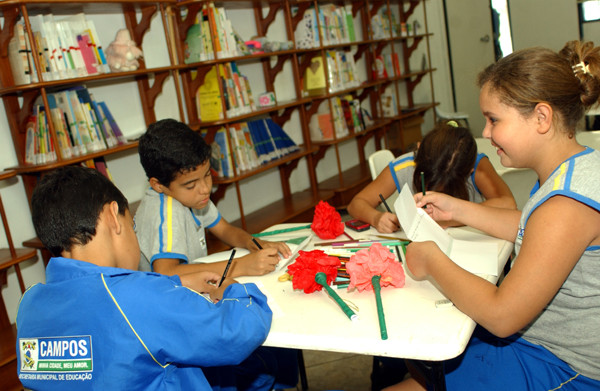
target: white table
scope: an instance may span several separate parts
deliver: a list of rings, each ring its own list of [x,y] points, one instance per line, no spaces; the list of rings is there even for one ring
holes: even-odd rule
[[[431,361],[441,361],[456,357],[463,352],[475,327],[475,322],[452,305],[436,308],[435,301],[446,298],[430,281],[415,281],[407,274],[404,288],[382,288],[382,298],[388,334],[388,340],[381,340],[374,292],[349,292],[345,289],[336,289],[337,293],[345,300],[358,306],[359,321],[351,321],[324,290],[309,294],[293,290],[291,281],[281,282],[277,278],[284,273],[284,269],[264,276],[237,278],[241,282],[255,282],[267,296],[274,314],[271,329],[264,345],[269,346],[352,353]],[[454,237],[471,240],[492,241],[498,244],[498,275],[513,250],[513,243],[485,236],[471,228],[450,228],[449,233]],[[353,238],[366,237],[377,232],[373,228],[361,233],[346,230]],[[273,227],[267,231],[295,226],[292,224],[284,224]],[[482,277],[494,283],[498,280],[498,276],[487,275]],[[309,234],[307,230],[293,232],[299,236]],[[278,240],[278,236],[264,236],[264,240]],[[336,240],[348,240],[346,236],[341,236]],[[312,242],[325,241],[315,237]]]

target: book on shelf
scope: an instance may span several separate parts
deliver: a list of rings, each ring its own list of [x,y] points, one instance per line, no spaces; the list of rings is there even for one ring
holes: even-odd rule
[[[319,47],[321,42],[324,45],[329,45],[356,42],[356,36],[351,6],[328,4],[318,5],[318,11],[313,7],[306,9],[296,28],[295,36],[297,49],[305,49]],[[295,7],[292,10],[293,15],[297,14],[299,8]]]
[[[8,45],[8,55],[14,81],[16,85],[28,84],[31,83],[31,69],[29,62],[29,57],[27,51],[27,43],[28,37],[26,36],[23,22],[17,22],[14,26],[14,33]]]
[[[305,11],[296,28],[295,37],[295,44],[297,49],[308,49],[320,46],[319,33],[317,29],[316,12],[313,6]],[[298,8],[294,7],[292,10],[293,15],[298,14]]]
[[[57,18],[51,13],[37,15],[30,18],[32,31],[39,54],[40,64],[43,64],[42,71],[43,80],[58,80],[110,72],[102,47],[97,34],[94,22],[86,18],[85,14],[81,13],[66,17]]]
[[[234,177],[232,152],[231,152],[227,136],[227,132],[223,126],[215,132],[214,141],[211,146],[214,153],[218,156],[219,166],[217,170],[220,176],[227,178]]]
[[[315,55],[311,60],[310,65],[306,69],[304,76],[304,91],[310,96],[321,95],[326,92],[326,81],[325,70],[324,66],[323,59],[320,55]]]
[[[202,85],[198,89],[196,96],[196,102],[199,119],[204,122],[215,121],[223,119],[223,110],[221,98],[221,94],[219,85],[221,82],[217,73],[217,67],[213,66],[206,74]]]

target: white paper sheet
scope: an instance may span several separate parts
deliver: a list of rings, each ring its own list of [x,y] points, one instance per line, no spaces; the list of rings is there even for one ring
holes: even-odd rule
[[[475,274],[498,275],[498,246],[494,243],[467,241],[453,238],[422,209],[417,207],[410,189],[406,183],[396,201],[394,207],[402,228],[410,240],[418,242],[431,240],[435,242],[444,253],[459,266],[468,271]]]

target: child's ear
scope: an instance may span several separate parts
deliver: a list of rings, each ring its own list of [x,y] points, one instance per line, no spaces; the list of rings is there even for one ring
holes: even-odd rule
[[[551,106],[546,103],[542,102],[537,104],[534,110],[534,117],[536,122],[538,126],[538,131],[541,135],[547,133],[550,129],[553,121],[552,120],[553,111]]]
[[[120,232],[121,228],[118,216],[119,216],[119,204],[115,201],[111,201],[104,209],[104,220],[109,227],[114,230],[118,233]]]
[[[153,190],[154,190],[159,193],[163,193],[164,191],[164,186],[155,178],[153,177],[149,179],[149,183]]]

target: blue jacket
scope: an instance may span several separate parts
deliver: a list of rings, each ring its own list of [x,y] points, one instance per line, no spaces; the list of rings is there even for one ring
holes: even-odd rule
[[[223,300],[215,304],[200,294],[181,285],[179,277],[169,277],[158,274],[102,267],[90,263],[64,258],[51,258],[46,271],[47,284],[36,284],[25,292],[20,304],[17,317],[17,349],[19,377],[25,388],[51,390],[77,389],[178,390],[211,390],[201,368],[239,364],[264,341],[270,328],[272,313],[267,304],[267,299],[254,284],[233,284],[226,289]]]

